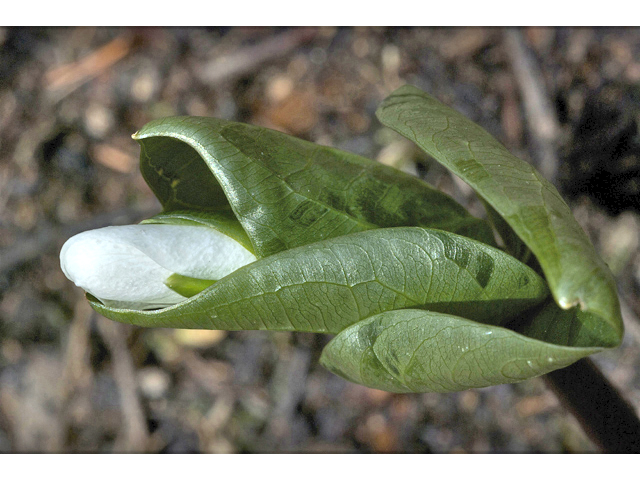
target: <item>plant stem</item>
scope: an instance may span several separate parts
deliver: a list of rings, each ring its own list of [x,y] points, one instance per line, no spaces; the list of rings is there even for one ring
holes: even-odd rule
[[[632,406],[626,401],[592,361],[586,359],[582,359],[568,367],[551,372],[544,377],[547,383],[559,398],[564,406],[573,413],[591,440],[605,452],[610,453],[640,453],[640,421]]]

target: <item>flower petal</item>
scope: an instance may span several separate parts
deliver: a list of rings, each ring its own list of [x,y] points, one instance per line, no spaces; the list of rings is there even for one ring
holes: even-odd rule
[[[161,308],[181,302],[186,298],[167,287],[163,282],[174,273],[195,278],[216,280],[255,260],[255,256],[234,240],[215,230],[205,227],[150,224],[108,227],[81,233],[68,240],[61,250],[61,267],[66,276],[76,284],[109,306],[139,309]]]

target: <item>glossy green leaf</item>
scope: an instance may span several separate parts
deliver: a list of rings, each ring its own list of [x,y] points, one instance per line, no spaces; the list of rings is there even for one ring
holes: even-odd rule
[[[269,129],[211,118],[193,117],[173,117],[150,122],[133,136],[141,145],[141,172],[164,207],[164,213],[201,211],[232,221],[239,221],[252,243],[255,254],[260,257],[321,240],[380,227],[421,226],[446,230],[493,244],[493,233],[487,223],[472,216],[450,197],[434,189],[423,181],[394,169],[353,154],[307,142]]]
[[[456,316],[420,310],[408,309],[382,312],[341,331],[325,348],[320,361],[326,368],[351,381],[371,387],[393,392],[448,392],[521,381],[568,365],[587,355],[599,352],[601,348],[593,347],[581,348],[560,346],[527,337],[506,328],[486,325]]]
[[[527,309],[542,302],[549,294],[545,283],[533,270],[501,251],[477,241],[446,232],[415,227],[399,227],[366,231],[318,242],[272,255],[245,266],[220,280],[201,293],[175,306],[156,311],[137,311],[108,308],[95,301],[91,304],[99,312],[111,319],[144,326],[237,330],[250,329],[285,330],[337,333],[348,326],[384,311],[408,308],[420,308],[457,315],[489,324],[504,324]]]
[[[595,252],[594,248],[555,188],[531,166],[515,157],[486,131],[459,113],[413,86],[403,86],[387,98],[376,113],[382,123],[413,141],[429,154],[469,184],[506,222],[535,255],[543,271],[557,304],[564,310],[578,307],[581,313],[574,312],[568,315],[598,341],[594,346],[615,345],[621,341],[623,329],[615,283],[608,268]],[[535,326],[532,331],[542,331]]]

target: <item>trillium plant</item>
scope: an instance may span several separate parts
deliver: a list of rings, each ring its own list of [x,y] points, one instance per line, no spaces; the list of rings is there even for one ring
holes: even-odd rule
[[[113,320],[148,327],[299,331],[333,334],[319,361],[329,370],[353,382],[392,392],[447,392],[520,381],[566,367],[584,357],[618,345],[624,333],[614,279],[555,188],[531,166],[512,155],[484,129],[415,87],[405,85],[390,95],[376,112],[380,122],[412,141],[473,188],[487,209],[487,220],[474,217],[450,197],[417,178],[360,156],[297,139],[265,128],[211,118],[175,117],[151,121],[133,136],[141,144],[141,173],[163,206],[163,212],[137,225],[106,228],[83,233],[67,241],[61,252],[62,269],[69,278],[85,290],[93,309]]]

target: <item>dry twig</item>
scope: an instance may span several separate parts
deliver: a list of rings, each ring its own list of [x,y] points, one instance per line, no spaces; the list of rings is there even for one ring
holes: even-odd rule
[[[210,85],[222,83],[252,72],[257,69],[264,63],[288,54],[298,47],[314,38],[318,31],[316,28],[295,28],[269,38],[256,45],[238,49],[234,52],[217,58],[205,65],[199,73],[200,80]]]
[[[123,431],[122,436],[116,443],[116,450],[126,452],[143,452],[147,450],[149,445],[149,437],[144,414],[138,394],[135,368],[129,351],[126,344],[126,327],[103,317],[98,316],[98,329],[110,351],[111,361],[113,368],[113,372],[120,396],[123,418]]]
[[[45,88],[52,93],[57,101],[71,93],[84,84],[106,71],[116,63],[124,58],[131,50],[133,43],[133,37],[126,35],[116,38],[92,53],[73,63],[57,67],[47,72],[44,77],[45,83]]]
[[[505,39],[512,67],[521,92],[522,100],[526,114],[527,124],[534,143],[534,154],[542,173],[551,183],[555,183],[558,171],[558,160],[556,149],[560,129],[556,115],[549,99],[540,69],[526,46],[519,29],[507,29],[505,33]]]

